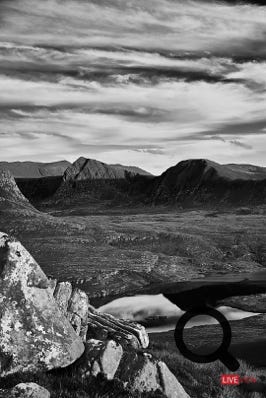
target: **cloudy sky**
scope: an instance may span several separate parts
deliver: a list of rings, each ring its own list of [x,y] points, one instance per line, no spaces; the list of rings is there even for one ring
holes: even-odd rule
[[[266,165],[266,8],[261,1],[246,3],[238,2],[174,0],[0,0],[0,160],[29,160],[50,161],[62,159],[73,161],[80,156],[95,158],[107,162],[137,165],[157,174],[181,160],[189,158],[207,158],[223,163],[236,162]]]

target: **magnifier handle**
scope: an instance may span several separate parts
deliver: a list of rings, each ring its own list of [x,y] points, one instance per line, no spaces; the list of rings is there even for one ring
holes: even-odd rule
[[[240,365],[236,358],[232,356],[229,352],[227,352],[219,358],[222,363],[229,369],[232,371],[237,371],[235,370],[239,369]]]

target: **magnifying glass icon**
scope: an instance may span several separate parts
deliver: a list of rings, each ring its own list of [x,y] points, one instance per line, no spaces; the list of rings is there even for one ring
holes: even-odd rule
[[[199,308],[194,308],[182,315],[182,317],[178,320],[174,334],[175,340],[177,347],[182,355],[188,359],[194,362],[201,363],[208,363],[220,360],[228,369],[232,371],[236,371],[240,366],[239,362],[228,352],[231,342],[232,334],[230,325],[227,319],[217,310],[212,308],[206,307],[201,307]],[[216,319],[222,328],[223,332],[223,339],[221,344],[218,349],[213,352],[205,355],[193,353],[186,345],[184,341],[184,336],[183,334],[185,326],[192,318],[201,315],[206,315]]]

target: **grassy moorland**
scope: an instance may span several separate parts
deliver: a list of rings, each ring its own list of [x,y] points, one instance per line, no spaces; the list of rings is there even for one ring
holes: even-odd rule
[[[149,349],[151,353],[165,362],[181,383],[190,396],[192,398],[262,398],[266,396],[266,368],[257,368],[248,364],[244,361],[240,359],[240,368],[235,372],[231,372],[219,361],[207,364],[200,364],[191,362],[180,355],[176,347],[173,337],[173,332],[169,333],[150,334],[150,347]],[[257,383],[242,384],[238,386],[222,386],[220,382],[220,378],[222,374],[232,374],[232,373],[240,375],[242,377],[254,377]],[[202,339],[205,333],[205,327],[202,327],[201,333],[197,330],[197,336],[198,342]],[[200,329],[198,327],[193,329]]]
[[[48,215],[29,208],[0,208],[0,230],[17,236],[36,259],[47,274],[61,280],[71,280],[87,292],[91,299],[109,301],[113,298],[125,295],[143,293],[143,290],[159,284],[164,285],[170,282],[181,282],[197,279],[224,277],[225,281],[237,277],[248,276],[266,269],[266,209],[262,207],[255,209],[233,209],[225,211],[189,210],[155,208],[115,211],[94,215],[83,212],[79,215],[77,210],[70,216],[66,216],[63,209],[50,209]],[[234,398],[246,397],[253,398],[261,398],[263,393],[258,390],[264,389],[263,383],[258,383],[256,392],[246,392],[249,387],[243,385],[238,388],[221,388],[219,380],[220,374],[227,371],[219,363],[198,366],[182,358],[177,352],[174,342],[169,341],[169,335],[151,335],[151,352],[166,362],[193,398],[225,397]],[[52,385],[53,397],[86,397],[89,393],[92,398],[129,396],[127,391],[122,391],[115,385],[107,387],[104,383],[101,391],[92,384],[84,386],[70,374],[61,376],[50,374],[41,384]],[[265,309],[265,295],[249,296],[245,302],[241,297],[233,300],[236,306],[256,311]],[[240,370],[243,375],[250,376],[254,375],[262,382],[264,373],[262,369],[253,369],[243,362]],[[255,323],[248,328],[237,321],[242,329],[242,335],[246,337],[254,336],[256,331],[265,330],[264,323],[261,323],[263,330]],[[194,343],[208,334],[198,332],[191,338]],[[212,329],[212,340],[216,335],[218,330]]]
[[[192,211],[160,209],[153,211],[150,207],[148,211],[138,209],[135,214],[124,211],[113,214],[62,216],[60,210],[53,216],[29,210],[5,210],[0,213],[0,229],[17,236],[36,259],[47,274],[62,280],[71,280],[85,290],[92,297],[109,301],[114,297],[138,293],[154,285],[198,279],[213,275],[218,275],[233,278],[233,274],[249,273],[264,270],[266,265],[266,209],[261,208],[254,211],[232,210],[224,212],[214,212],[199,210]],[[263,295],[260,299],[260,307],[264,306],[265,298]]]

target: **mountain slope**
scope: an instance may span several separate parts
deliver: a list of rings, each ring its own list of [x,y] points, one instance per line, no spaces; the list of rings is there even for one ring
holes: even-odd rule
[[[133,175],[139,174],[144,175],[150,174],[145,171],[141,169],[136,167],[124,166],[119,164],[115,165],[109,165],[105,163],[92,159],[88,159],[81,157],[70,166],[66,170],[63,177],[64,181],[76,181],[87,180],[102,179],[106,180],[113,179],[125,179],[127,172]]]
[[[26,208],[31,210],[35,210],[30,203],[21,192],[18,187],[16,183],[14,178],[9,171],[4,170],[0,170],[0,209],[5,210],[21,208]]]
[[[15,178],[39,178],[57,176],[62,176],[67,168],[71,163],[67,161],[60,161],[49,163],[33,162],[28,161],[24,162],[0,162],[0,170],[9,170]]]
[[[55,193],[50,202],[63,207],[67,206],[68,209],[72,208],[82,208],[86,212],[88,208],[90,213],[102,211],[107,207],[125,206],[130,204],[134,205],[139,201],[138,194],[145,196],[145,191],[146,181],[155,178],[140,168],[120,165],[109,165],[93,159],[88,159],[81,157],[76,161],[65,171],[62,183]]]
[[[223,203],[226,204],[249,204],[264,203],[266,200],[266,168],[249,165],[239,165],[235,164],[223,165],[203,159],[196,159],[183,161],[165,171],[160,177],[156,178],[153,185],[151,194],[152,202],[156,204],[161,203],[179,203],[189,205],[202,204],[206,203],[215,205]]]
[[[152,176],[152,174],[143,169],[140,168],[135,166],[127,166],[119,164],[110,164],[111,167],[115,167],[117,169],[122,169],[127,171],[134,175],[136,174],[143,175]]]

